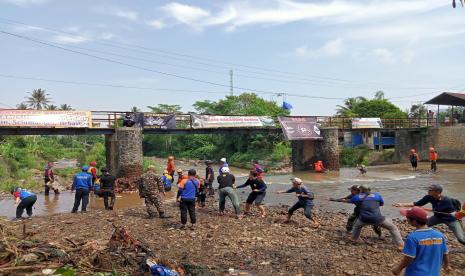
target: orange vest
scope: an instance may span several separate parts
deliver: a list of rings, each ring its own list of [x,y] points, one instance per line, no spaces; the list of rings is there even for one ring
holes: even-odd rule
[[[316,172],[322,172],[323,170],[322,162],[320,161],[319,161],[314,164],[314,168]]]
[[[438,159],[438,155],[437,152],[430,152],[430,156],[429,154],[430,161],[435,161]]]

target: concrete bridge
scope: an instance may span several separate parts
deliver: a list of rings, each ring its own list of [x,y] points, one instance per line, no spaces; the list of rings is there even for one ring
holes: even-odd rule
[[[124,112],[102,111],[92,111],[91,116],[91,124],[87,127],[63,127],[43,126],[31,127],[9,126],[0,126],[0,135],[105,135],[106,155],[107,165],[111,171],[119,176],[126,176],[130,174],[138,174],[142,172],[143,158],[142,143],[144,134],[151,135],[174,134],[223,134],[254,133],[283,133],[275,117],[274,123],[267,127],[233,127],[199,128],[194,127],[193,123],[192,114],[179,114],[175,116],[176,128],[165,129],[148,127],[121,127]],[[313,117],[320,126],[322,140],[302,140],[292,141],[292,161],[294,170],[308,169],[308,164],[313,160],[322,160],[327,168],[331,170],[339,170],[339,140],[343,132],[351,130],[351,118],[321,116]],[[414,144],[415,138],[401,138],[405,137],[416,137],[414,133],[420,133],[424,130],[436,126],[427,120],[403,118],[404,119],[382,119],[383,125],[381,132],[391,131],[400,131],[397,139],[408,147]],[[399,146],[399,161],[403,156],[401,152],[404,148]],[[424,148],[428,148],[429,140],[425,138]]]

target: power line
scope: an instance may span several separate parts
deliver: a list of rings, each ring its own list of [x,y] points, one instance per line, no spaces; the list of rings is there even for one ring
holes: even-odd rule
[[[238,68],[234,68],[234,70],[252,73],[254,74],[267,75],[271,73],[284,75],[288,78],[301,81],[310,82],[316,85],[326,83],[326,86],[332,82],[346,82],[347,85],[354,81],[344,79],[321,76],[313,76],[321,80],[309,79],[300,77],[298,78],[290,76],[307,76],[300,74],[273,69],[234,63],[221,61],[213,59],[201,57],[159,49],[150,48],[129,43],[115,42],[111,43],[100,41],[96,41],[94,42],[103,45],[122,49],[142,52],[148,54],[160,53],[172,59],[176,59],[184,61],[193,62],[204,65],[225,69],[231,69],[230,65],[238,66],[248,68],[265,71],[270,73],[254,72],[245,70]],[[55,33],[65,34],[74,36],[79,34],[58,30],[46,27],[29,24],[15,20],[0,17],[0,21],[4,21],[4,23],[12,25],[22,25],[40,29]],[[270,78],[263,78],[239,74],[235,74],[238,76],[249,78],[283,82],[296,83],[290,80],[281,80]],[[404,90],[423,90],[436,89],[438,88],[424,87],[398,87],[395,89]],[[219,63],[226,64],[229,66],[223,66],[215,64],[200,62],[197,60],[204,60]],[[204,69],[195,68],[198,70],[207,71],[215,73],[220,73]],[[165,64],[167,65],[179,67],[181,65]],[[368,84],[371,82],[362,82]],[[326,80],[326,82],[322,82],[322,80]],[[383,84],[384,88],[387,84]],[[124,45],[122,46],[118,46],[116,45]]]

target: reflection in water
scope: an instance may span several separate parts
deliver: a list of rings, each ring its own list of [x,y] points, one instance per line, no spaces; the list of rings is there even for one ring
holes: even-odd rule
[[[299,172],[294,175],[304,180],[305,185],[315,193],[315,204],[320,209],[336,211],[343,210],[349,211],[353,209],[353,205],[326,201],[330,197],[342,197],[349,193],[347,188],[353,185],[369,184],[373,191],[381,193],[386,203],[382,210],[384,214],[393,217],[399,217],[398,209],[391,206],[394,202],[414,202],[426,194],[426,188],[434,183],[443,185],[445,194],[465,202],[465,185],[463,181],[465,174],[465,164],[440,164],[438,174],[427,174],[428,163],[421,163],[418,172],[408,171],[409,164],[393,165],[370,167],[366,176],[360,175],[357,169],[344,168],[339,172],[332,172],[321,174],[309,172]],[[74,201],[74,194],[66,190],[59,195],[51,195],[45,198],[43,194],[38,194],[38,200],[33,211],[35,215],[41,215],[62,212],[70,212]],[[268,205],[291,205],[296,201],[295,197],[290,195],[276,195],[275,191],[281,190],[290,187],[291,174],[279,175],[272,175],[266,174],[265,179],[268,184],[268,191],[264,202]],[[138,193],[129,193],[125,194],[117,194],[115,209],[122,209],[143,206],[143,199],[140,199]],[[14,217],[15,212],[14,199],[0,200],[0,216]],[[236,185],[246,182],[247,170],[231,168],[236,177]],[[103,198],[99,198],[92,195],[90,199],[90,210],[104,209]],[[238,194],[243,202],[249,193],[249,189],[239,189]],[[172,203],[175,192],[170,192],[167,196]],[[204,172],[204,166],[198,166],[197,171]]]

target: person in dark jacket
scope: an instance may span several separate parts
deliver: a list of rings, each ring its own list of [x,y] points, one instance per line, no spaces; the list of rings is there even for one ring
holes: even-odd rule
[[[237,187],[238,188],[243,188],[249,186],[251,187],[252,191],[249,195],[246,201],[245,214],[250,214],[250,210],[253,203],[254,203],[260,211],[261,217],[264,218],[266,214],[265,209],[262,203],[266,195],[267,186],[264,181],[258,178],[258,173],[254,170],[250,170],[249,176],[247,180],[244,184]]]
[[[130,114],[132,113],[127,112],[124,117],[123,120],[123,126],[126,127],[133,127],[135,125],[135,121],[132,115]]]
[[[104,205],[106,210],[113,210],[115,202],[115,185],[116,177],[110,174],[110,173],[107,168],[102,168],[101,171],[103,174],[99,177],[101,186],[100,188],[104,201]],[[110,199],[110,204],[108,201],[109,197]]]
[[[311,211],[314,205],[313,201],[314,199],[314,194],[308,188],[303,185],[303,181],[299,178],[295,177],[291,179],[292,184],[292,188],[285,191],[278,191],[277,194],[290,193],[295,193],[298,199],[298,201],[288,210],[288,214],[285,223],[289,223],[294,212],[299,209],[303,207],[305,217],[311,221],[315,227],[319,227],[319,223],[313,218]]]
[[[212,197],[214,194],[213,182],[215,178],[214,173],[213,167],[212,166],[212,162],[209,160],[208,160],[205,162],[207,167],[206,168],[205,183],[208,190],[208,195]]]
[[[384,201],[381,195],[377,193],[371,192],[371,188],[367,185],[362,185],[360,188],[360,193],[354,196],[350,199],[350,203],[352,203],[359,207],[359,215],[356,221],[352,232],[352,236],[351,240],[358,242],[363,227],[369,225],[375,225],[387,229],[390,233],[393,239],[394,244],[399,248],[397,249],[402,249],[404,244],[400,233],[398,229],[391,219],[384,217],[381,213],[380,207],[384,205]]]
[[[84,165],[82,168],[82,172],[75,174],[72,185],[71,192],[76,191],[75,196],[74,207],[73,205],[72,213],[76,213],[82,201],[81,212],[86,212],[87,205],[89,201],[89,192],[92,188],[92,175],[88,173],[89,167]]]
[[[442,186],[438,184],[432,184],[428,189],[428,194],[418,201],[411,203],[397,203],[393,205],[396,207],[404,207],[423,206],[429,203],[432,205],[433,216],[429,217],[427,224],[428,227],[434,226],[440,224],[445,224],[453,232],[457,239],[461,244],[465,245],[465,235],[462,226],[460,222],[455,216],[455,212],[460,211],[460,203],[455,201],[455,199],[442,195],[443,190]]]
[[[242,218],[241,214],[239,198],[235,190],[235,179],[234,175],[230,173],[229,167],[223,167],[221,170],[221,174],[217,178],[219,185],[218,189],[219,197],[219,212],[220,216],[224,215],[225,206],[226,202],[226,197],[229,197],[233,206],[235,210],[236,218],[241,219]]]
[[[32,212],[33,206],[37,200],[37,196],[33,193],[28,191],[28,190],[20,188],[15,188],[11,190],[11,194],[15,197],[15,204],[18,204],[16,211],[16,219],[21,219],[24,211],[25,208],[27,213],[27,214],[30,218],[32,216]]]
[[[195,206],[196,196],[199,186],[199,180],[195,178],[197,171],[191,168],[188,172],[188,178],[182,180],[179,184],[177,196],[177,200],[180,204],[181,228],[182,229],[186,228],[187,218],[187,211],[189,214],[192,229],[195,225],[196,221]]]
[[[48,196],[49,194],[50,189],[52,185],[52,184],[55,180],[53,169],[53,162],[48,162],[47,166],[44,171],[44,176],[45,192],[45,196]],[[53,189],[55,194],[59,194],[59,190],[57,189],[55,189],[51,188]]]

